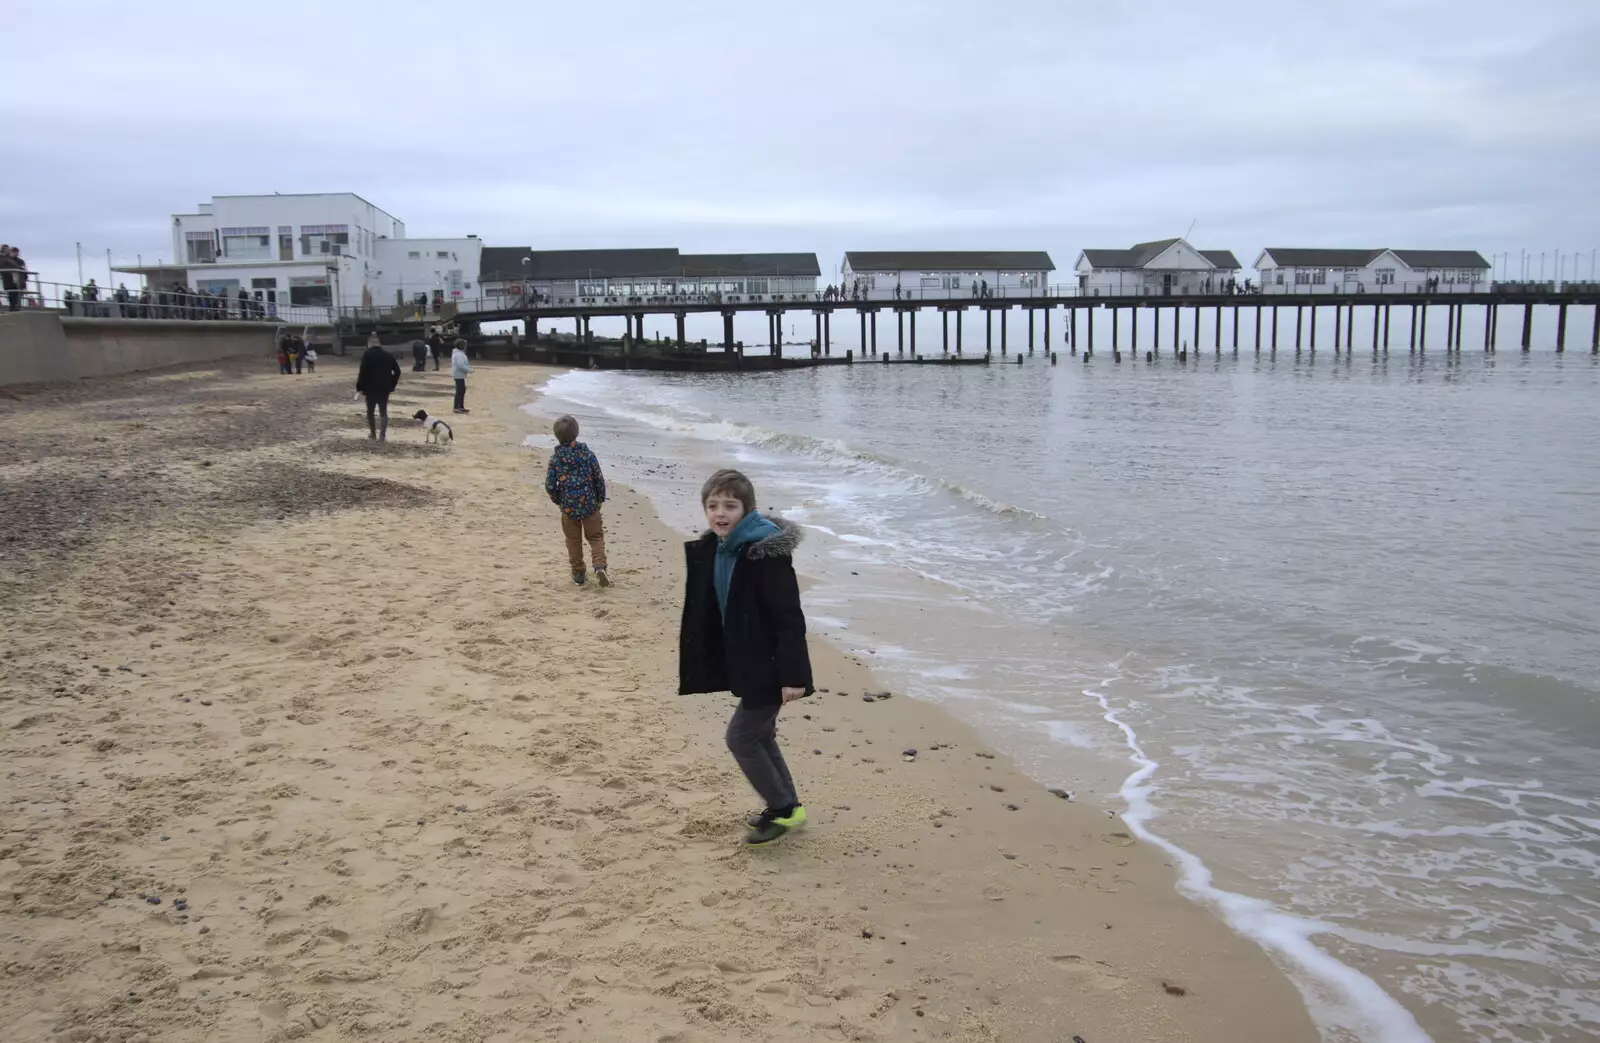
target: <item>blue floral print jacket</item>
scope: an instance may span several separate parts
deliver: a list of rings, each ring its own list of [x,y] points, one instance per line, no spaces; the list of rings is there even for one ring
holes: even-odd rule
[[[606,489],[601,467],[594,453],[582,442],[574,442],[557,447],[550,459],[545,488],[552,501],[558,505],[564,514],[576,520],[588,518],[599,510],[606,498]]]

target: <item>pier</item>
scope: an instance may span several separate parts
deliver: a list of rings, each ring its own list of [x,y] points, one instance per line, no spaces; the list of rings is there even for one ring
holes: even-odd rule
[[[958,359],[1053,352],[1058,346],[1074,357],[1107,349],[1120,362],[1124,324],[1136,345],[1142,314],[1147,316],[1155,337],[1148,354],[1202,352],[1201,320],[1210,315],[1210,350],[1269,352],[1331,348],[1336,353],[1355,350],[1356,327],[1370,328],[1370,349],[1387,352],[1402,334],[1406,351],[1462,350],[1467,309],[1482,309],[1485,352],[1497,351],[1500,309],[1509,308],[1522,319],[1516,346],[1531,351],[1534,308],[1556,308],[1555,351],[1566,351],[1572,309],[1589,310],[1588,349],[1600,355],[1600,286],[1586,284],[1555,289],[1492,286],[1479,292],[1204,294],[1181,296],[1087,296],[1063,294],[1001,299],[958,296],[912,300],[825,300],[811,293],[727,299],[700,297],[612,298],[526,302],[514,306],[461,311],[451,317],[470,339],[483,323],[521,320],[533,347],[542,335],[569,323],[573,340],[560,342],[575,355],[594,340],[589,323],[596,318],[624,318],[630,344],[642,345],[646,317],[673,317],[677,336],[663,339],[661,358],[698,356],[707,362],[681,368],[774,368],[785,363],[822,364],[835,359],[832,320],[838,313],[855,313],[863,359]],[[782,359],[778,334],[787,318],[809,314],[815,334],[815,358]],[[764,350],[748,350],[734,338],[734,316],[755,313],[767,316],[769,338]],[[685,339],[685,319],[694,314],[722,316],[721,343],[692,342]],[[1318,310],[1334,309],[1333,337],[1319,345]],[[918,334],[930,320],[937,324],[938,356]],[[706,365],[713,346],[724,359],[744,362]],[[1442,343],[1429,341],[1429,318],[1443,335]],[[879,314],[895,327],[880,339]],[[358,330],[387,328],[382,321],[358,323]],[[1059,341],[1052,341],[1052,322],[1059,323]],[[1404,326],[1394,329],[1396,309]]]

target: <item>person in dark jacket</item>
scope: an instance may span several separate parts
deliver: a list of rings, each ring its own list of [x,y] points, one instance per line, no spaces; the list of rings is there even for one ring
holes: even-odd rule
[[[759,846],[775,841],[806,822],[806,813],[776,739],[777,718],[783,705],[814,692],[805,632],[805,621],[791,555],[802,537],[799,527],[781,518],[766,518],[756,508],[752,483],[739,471],[719,470],[705,484],[700,493],[710,530],[686,545],[687,581],[680,638],[680,695],[730,691],[740,700],[726,732],[726,744],[753,788],[765,802],[765,810],[749,819],[745,843]]]
[[[425,371],[428,351],[428,345],[423,339],[417,338],[412,341],[413,367],[413,372],[420,372]]]
[[[444,341],[443,336],[438,327],[434,327],[427,340],[428,349],[433,363],[432,370],[437,371],[440,367],[440,356],[444,349]]]
[[[370,345],[361,357],[356,390],[365,397],[367,418],[369,426],[369,439],[385,440],[388,423],[387,408],[388,399],[400,380],[401,372],[398,362],[380,345]],[[374,416],[375,410],[381,417],[381,428]]]

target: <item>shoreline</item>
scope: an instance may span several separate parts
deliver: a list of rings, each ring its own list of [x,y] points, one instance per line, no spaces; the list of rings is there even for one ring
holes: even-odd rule
[[[368,447],[347,396],[245,361],[19,394],[23,462],[0,470],[47,519],[66,490],[158,486],[156,500],[93,501],[92,529],[59,555],[47,531],[24,548],[29,565],[3,579],[23,595],[3,610],[15,641],[3,665],[7,797],[19,811],[0,856],[0,874],[13,896],[0,945],[20,970],[0,992],[17,1037],[198,1040],[229,1032],[269,1040],[375,1033],[381,1039],[723,1039],[1204,1040],[1316,1040],[1299,993],[1259,948],[1176,891],[1168,860],[1099,812],[1050,796],[940,709],[903,697],[865,703],[868,669],[828,643],[812,640],[820,693],[785,712],[782,738],[814,820],[771,851],[739,848],[740,819],[754,802],[719,741],[731,701],[671,694],[680,541],[640,495],[617,487],[606,511],[616,587],[572,589],[555,520],[538,493],[545,453],[525,448],[527,366],[480,364],[450,450],[423,450],[419,430],[397,420],[388,447]],[[448,381],[405,375],[395,415],[448,400]],[[342,390],[354,367],[331,360],[314,379]],[[191,386],[200,410],[173,410],[169,389]],[[131,425],[162,421],[160,439]]]

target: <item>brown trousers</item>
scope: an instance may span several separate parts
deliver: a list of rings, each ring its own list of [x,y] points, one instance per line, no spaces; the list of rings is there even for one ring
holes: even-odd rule
[[[582,541],[587,538],[594,569],[606,568],[604,530],[601,511],[597,510],[593,515],[579,521],[563,513],[561,519],[572,571],[577,572],[585,571]]]

